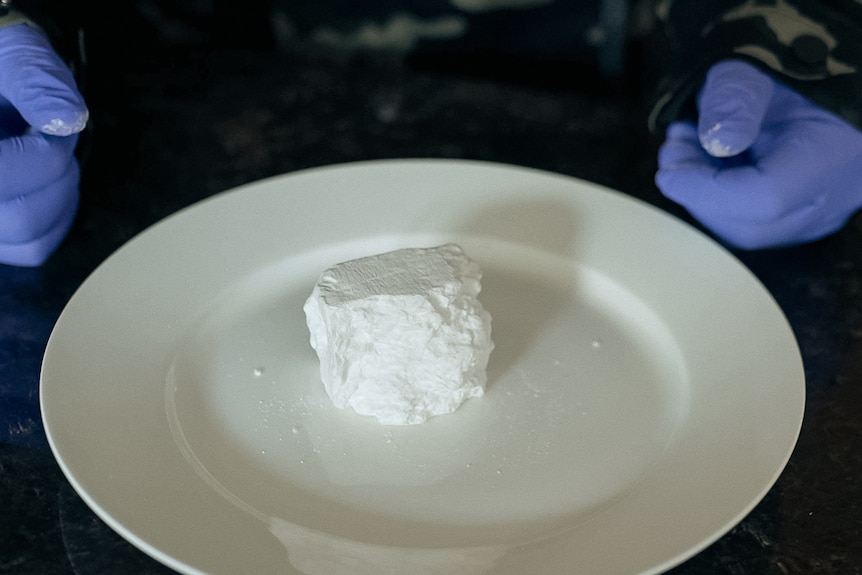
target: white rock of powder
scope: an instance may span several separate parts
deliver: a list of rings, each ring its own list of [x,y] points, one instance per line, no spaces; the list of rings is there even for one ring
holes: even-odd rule
[[[359,414],[374,416],[384,425],[421,424],[431,417],[454,412],[468,399],[483,396],[487,379],[486,368],[494,345],[491,338],[491,317],[478,300],[481,276],[480,268],[455,243],[437,247],[403,249],[340,263],[323,272],[304,306],[311,344],[320,360],[320,373],[325,389],[335,406],[343,409],[349,407]]]

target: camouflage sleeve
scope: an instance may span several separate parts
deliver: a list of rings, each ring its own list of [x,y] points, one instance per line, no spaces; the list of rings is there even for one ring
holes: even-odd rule
[[[649,107],[649,129],[660,134],[670,122],[693,114],[693,96],[711,65],[723,59],[736,58],[751,62],[817,104],[835,113],[862,130],[862,0],[817,1],[813,0],[720,0],[714,1],[662,0],[656,4],[657,34],[654,56],[662,62],[655,93]]]

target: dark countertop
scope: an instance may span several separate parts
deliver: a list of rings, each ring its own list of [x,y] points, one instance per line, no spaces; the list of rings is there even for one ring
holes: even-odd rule
[[[83,157],[82,206],[72,234],[46,265],[36,269],[0,267],[0,573],[150,574],[171,572],[125,542],[98,519],[70,487],[49,450],[39,416],[38,393],[40,361],[53,325],[71,295],[104,258],[150,224],[200,199],[244,183],[307,167],[365,159],[407,157],[468,158],[524,165],[575,176],[621,190],[683,217],[654,187],[655,142],[644,133],[642,119],[627,92],[565,81],[547,84],[458,75],[372,60],[345,61],[233,51],[182,50],[165,57],[155,55],[95,82],[91,101],[94,129]],[[808,400],[798,447],[774,488],[738,526],[697,556],[672,571],[675,575],[862,574],[862,317],[862,219],[856,218],[841,232],[817,243],[794,248],[737,254],[775,297],[796,333],[806,368]]]

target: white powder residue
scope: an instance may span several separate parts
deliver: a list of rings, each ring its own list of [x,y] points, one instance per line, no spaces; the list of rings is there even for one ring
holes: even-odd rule
[[[70,122],[59,118],[53,119],[48,123],[41,126],[39,129],[44,134],[59,136],[67,136],[81,132],[85,127],[89,119],[89,112],[85,111],[75,118]]]
[[[717,123],[708,130],[705,134],[700,137],[700,141],[702,146],[711,156],[720,158],[732,156],[740,152],[730,146],[721,142],[718,135],[722,128],[722,123]]]

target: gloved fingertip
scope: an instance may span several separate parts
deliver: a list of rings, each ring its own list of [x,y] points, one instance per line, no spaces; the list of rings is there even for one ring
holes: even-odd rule
[[[17,24],[3,29],[0,35],[0,95],[5,103],[12,106],[31,127],[45,134],[57,136],[68,136],[82,131],[87,123],[89,114],[85,100],[79,90],[73,73],[41,32],[26,24]]]
[[[698,137],[702,148],[710,155],[717,158],[723,158],[735,156],[747,149],[753,143],[753,138],[750,133],[741,132],[730,129],[726,129],[722,122],[717,122],[710,125],[704,126],[699,130]]]
[[[771,78],[750,64],[739,61],[730,60],[717,63],[709,70],[698,98],[698,134],[701,145],[706,152],[715,157],[728,157],[736,155],[748,149],[757,137],[774,90],[774,83]]]
[[[67,136],[79,133],[85,128],[89,118],[89,111],[85,109],[72,117],[63,118],[53,117],[39,126],[39,131],[47,135],[60,136]]]

